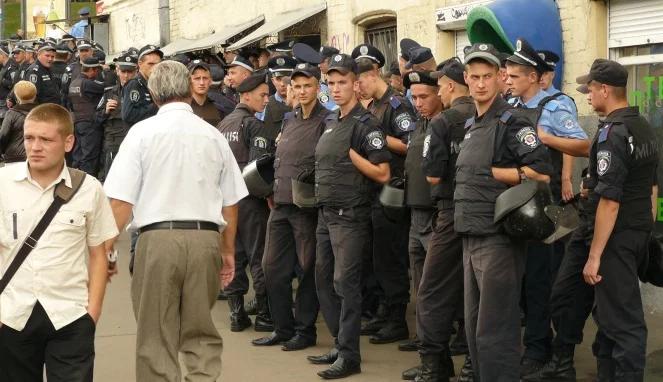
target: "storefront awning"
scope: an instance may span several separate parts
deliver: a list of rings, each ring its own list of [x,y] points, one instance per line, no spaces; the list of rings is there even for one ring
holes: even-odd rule
[[[325,10],[326,8],[326,3],[322,3],[317,5],[300,9],[293,10],[275,15],[264,24],[253,32],[227,48],[227,50],[234,50],[239,49],[260,40],[265,37],[275,34],[297,23],[315,15]]]
[[[206,49],[225,44],[229,39],[260,23],[264,21],[264,15],[259,16],[246,22],[239,24],[226,26],[212,34],[199,39],[190,41],[187,46],[184,46],[174,52],[174,54]]]
[[[186,39],[180,39],[170,43],[162,48],[161,49],[165,56],[172,56],[179,53],[181,51],[190,47],[196,40]]]

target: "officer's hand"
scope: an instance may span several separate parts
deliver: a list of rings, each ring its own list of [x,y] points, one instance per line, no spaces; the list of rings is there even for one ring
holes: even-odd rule
[[[602,280],[602,276],[599,275],[598,272],[600,265],[600,258],[590,255],[585,266],[583,270],[583,277],[585,282],[591,285],[595,285]]]
[[[234,256],[223,256],[223,263],[222,268],[220,273],[222,286],[224,288],[226,288],[234,278],[235,274],[235,263]]]
[[[106,108],[105,110],[106,114],[110,114],[112,111],[116,109],[118,105],[118,101],[113,99],[109,99],[106,104]]]
[[[570,179],[566,179],[568,180],[562,180],[562,198],[566,203],[574,198],[573,188],[572,183]]]

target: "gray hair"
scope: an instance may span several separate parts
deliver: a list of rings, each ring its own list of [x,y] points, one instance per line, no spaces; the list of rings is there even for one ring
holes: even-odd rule
[[[153,101],[159,105],[174,101],[180,101],[191,97],[190,82],[190,75],[186,67],[181,63],[174,61],[163,61],[154,67],[149,77],[148,84],[148,88],[153,97]]]

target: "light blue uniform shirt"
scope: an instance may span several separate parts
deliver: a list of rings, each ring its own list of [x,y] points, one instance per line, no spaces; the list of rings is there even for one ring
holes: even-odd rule
[[[78,22],[71,28],[70,33],[72,36],[78,39],[87,37],[85,35],[85,29],[88,25],[88,23],[87,19],[83,19]]]
[[[331,96],[329,88],[327,84],[321,81],[320,86],[320,90],[318,94],[318,100],[323,106],[329,110],[333,111],[338,109],[338,105],[336,105]]]
[[[573,99],[567,95],[563,94],[557,97],[556,96],[556,100],[563,104],[569,109],[574,111],[574,114],[577,120],[577,107]],[[556,94],[560,92],[554,85],[552,85],[546,90],[545,91],[551,96]]]
[[[543,108],[538,122],[538,126],[548,133],[559,137],[581,139],[588,139],[587,135],[578,123],[576,111],[575,107],[571,108],[566,104],[556,99],[553,99],[546,103]],[[527,108],[537,108],[540,101],[551,94],[541,89],[534,97],[525,103],[518,97],[513,99],[512,104],[516,106],[521,105]]]

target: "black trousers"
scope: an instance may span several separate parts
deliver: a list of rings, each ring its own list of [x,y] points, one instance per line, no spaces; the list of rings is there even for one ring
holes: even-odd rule
[[[99,175],[98,179],[103,182],[108,174],[113,161],[117,154],[122,141],[124,137],[105,137],[103,141],[101,157]]]
[[[576,345],[582,343],[584,326],[594,304],[594,287],[586,283],[583,278],[582,273],[588,258],[590,244],[586,236],[586,230],[581,227],[572,233],[553,286],[550,301],[551,318],[555,334],[553,342],[553,348],[562,351],[572,351]]]
[[[549,303],[552,286],[552,262],[554,247],[540,242],[528,242],[527,247],[526,264],[523,290],[524,294],[526,317],[526,324],[523,339],[523,343],[525,347],[524,357],[541,361],[547,361],[550,357],[552,349],[552,337],[550,307]]]
[[[433,234],[432,226],[438,210],[432,209],[427,209],[411,208],[408,251],[409,252],[410,268],[412,272],[413,278],[414,291],[416,296],[422,276],[425,261],[431,238]]]
[[[321,311],[332,336],[337,338],[337,347],[342,358],[359,362],[361,359],[359,347],[360,338],[362,297],[361,292],[362,255],[370,243],[367,239],[371,231],[371,207],[363,206],[345,209],[339,209],[325,206],[319,209],[316,235],[317,241],[315,272],[316,285]]]
[[[253,289],[257,295],[266,295],[264,275],[262,267],[262,261],[265,245],[265,237],[267,226],[267,221],[270,213],[266,200],[249,195],[239,202],[238,223],[236,239],[235,258],[235,277],[225,289],[226,295],[244,295],[248,292],[249,286],[249,281],[246,269],[248,264],[253,281]]]
[[[86,314],[63,328],[56,331],[43,308],[38,301],[23,330],[17,331],[5,325],[0,328],[0,381],[7,382],[35,382],[43,380],[43,370],[45,364],[47,382],[91,382],[93,378],[95,324],[92,318]]]
[[[376,278],[384,293],[385,304],[390,305],[408,304],[410,298],[409,293],[409,282],[408,268],[409,258],[408,249],[409,221],[407,217],[402,221],[392,221],[387,217],[381,204],[377,200],[373,203],[372,210],[373,264]]]
[[[478,376],[477,380],[484,382],[511,382],[520,380],[520,305],[521,287],[525,264],[525,244],[504,235],[496,234],[485,236],[463,236],[463,253],[466,333],[474,371]]]
[[[100,163],[103,134],[100,127],[89,121],[80,121],[75,123],[74,127],[75,131],[75,144],[72,157],[72,166],[81,170],[93,176],[97,176]]]
[[[642,303],[638,275],[638,268],[646,254],[650,233],[645,231],[640,231],[627,229],[612,234],[602,255],[599,272],[603,279],[595,287],[595,299],[594,318],[599,328],[593,348],[596,358],[610,358],[615,361],[617,375],[624,373],[643,372],[645,368],[647,332]]]
[[[315,284],[316,230],[318,216],[316,209],[303,209],[291,204],[279,204],[272,209],[267,223],[266,250],[262,262],[267,293],[272,317],[277,334],[287,338],[296,334],[314,339],[316,338],[316,329],[315,324],[319,308]],[[298,287],[295,300],[295,313],[293,317],[292,274],[298,274]]]
[[[438,211],[436,221],[424,263],[422,276],[417,295],[417,336],[421,343],[420,348],[420,354],[438,354],[448,349],[453,322],[459,317],[459,311],[463,311],[463,254],[462,239],[454,230],[454,213],[453,208]]]

